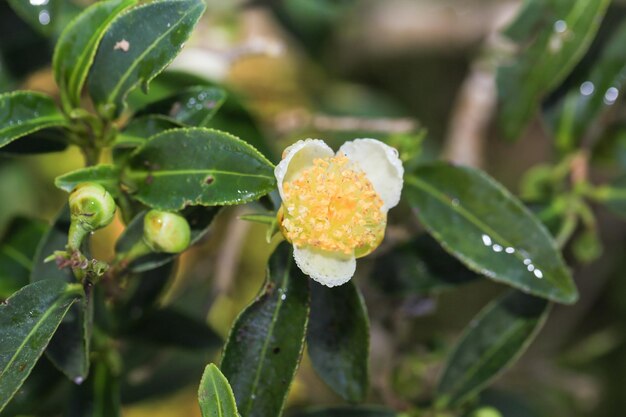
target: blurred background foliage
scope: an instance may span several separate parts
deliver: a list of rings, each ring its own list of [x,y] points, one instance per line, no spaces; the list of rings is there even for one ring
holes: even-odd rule
[[[276,162],[283,147],[304,137],[320,137],[335,147],[352,137],[378,137],[399,148],[407,166],[440,157],[482,168],[521,197],[557,232],[560,218],[567,218],[571,176],[582,175],[592,183],[605,184],[617,178],[616,187],[598,191],[597,201],[577,211],[565,247],[566,258],[573,271],[582,298],[573,306],[555,306],[547,324],[523,358],[474,401],[468,415],[479,417],[622,416],[626,403],[622,380],[626,369],[626,259],[626,228],[620,217],[626,213],[619,177],[626,172],[626,130],[622,86],[626,72],[625,34],[626,1],[611,1],[605,14],[595,11],[599,32],[579,33],[580,61],[558,62],[560,73],[547,80],[534,73],[522,82],[524,74],[498,74],[499,93],[524,95],[532,88],[542,89],[534,99],[541,111],[522,101],[529,119],[515,122],[518,110],[495,104],[495,61],[512,52],[500,32],[519,12],[523,2],[512,0],[267,0],[235,1],[207,0],[208,9],[193,37],[169,71],[153,82],[148,96],[136,91],[129,99],[133,108],[180,88],[175,71],[186,71],[226,87],[233,97],[216,118],[218,126],[244,137]],[[422,230],[406,206],[391,212],[391,226],[383,246],[359,266],[358,283],[366,298],[371,324],[371,390],[367,402],[383,404],[420,416],[435,415],[420,409],[432,396],[441,363],[467,322],[504,287],[478,277],[451,261],[439,266],[454,281],[448,286],[407,283],[393,266],[414,264],[423,277],[432,272],[433,242],[424,236],[418,238],[419,251],[395,252],[389,268],[386,250],[396,244],[416,245],[409,238]],[[174,282],[159,303],[178,307],[208,321],[219,337],[226,338],[233,320],[257,293],[272,246],[257,244],[265,239],[265,228],[237,219],[252,207],[224,209],[207,237],[180,259]],[[151,353],[149,338],[141,351],[124,353],[129,369],[124,388],[124,416],[199,416],[195,392],[204,363],[217,360],[220,343],[207,347]],[[21,88],[57,94],[50,67],[52,47],[63,26],[90,1],[50,0],[43,3],[47,14],[22,13],[0,1],[0,92]],[[62,154],[0,158],[0,235],[7,233],[17,215],[51,220],[67,196],[53,185],[54,177],[82,166],[82,156],[72,148]],[[529,57],[528,67],[539,67],[560,50],[560,35],[574,29],[562,26],[550,14],[569,1],[529,2],[531,18],[508,30],[513,40],[532,43],[542,36],[542,23],[550,26],[543,48]],[[289,397],[290,411],[311,404],[338,404],[342,401],[319,380],[305,356]],[[41,403],[54,402],[56,391],[69,389],[46,359],[39,363]],[[97,258],[111,258],[110,245],[123,229],[118,221],[96,235],[93,251]],[[150,366],[133,367],[132,356],[154,357]],[[600,87],[604,93],[594,101],[587,99]],[[593,5],[580,13],[591,18]],[[158,400],[144,398],[162,392]],[[504,136],[519,136],[514,142]]]

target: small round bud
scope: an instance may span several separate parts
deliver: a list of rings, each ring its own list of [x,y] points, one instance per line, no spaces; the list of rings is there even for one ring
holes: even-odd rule
[[[146,243],[152,250],[157,252],[176,253],[184,251],[190,245],[190,228],[186,219],[179,214],[155,210],[151,210],[146,215],[144,219],[144,239]]]
[[[105,188],[96,183],[81,183],[74,188],[69,197],[69,203],[71,214],[72,223],[78,223],[85,231],[93,231],[106,226],[112,222],[116,208],[115,201]]]

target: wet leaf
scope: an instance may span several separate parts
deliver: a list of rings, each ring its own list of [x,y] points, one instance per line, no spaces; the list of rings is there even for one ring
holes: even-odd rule
[[[81,297],[83,292],[81,286],[77,284],[70,284],[52,279],[39,281],[25,286],[0,305],[0,411],[4,408],[28,376],[49,342],[71,305]]]
[[[255,417],[280,416],[288,391],[301,357],[309,311],[309,299],[308,278],[298,269],[293,259],[291,246],[285,242],[276,249],[269,262],[269,270],[265,287],[254,302],[241,313],[231,330],[224,352],[220,368],[232,386],[237,402],[237,407],[242,417]]]
[[[179,210],[188,206],[201,205],[207,206],[241,204],[257,199],[271,191],[275,186],[275,181],[272,164],[255,149],[243,141],[227,133],[211,129],[197,128],[171,130],[155,136],[133,153],[123,174],[123,182],[129,186],[135,199],[151,207],[163,210]]]
[[[5,146],[17,139],[46,128],[66,125],[66,120],[62,114],[57,108],[52,98],[40,93],[25,91],[0,94],[0,148]]]
[[[140,84],[146,91],[148,83],[170,63],[179,52],[205,9],[204,1],[200,0],[159,0],[134,8],[115,19],[102,38],[87,82],[88,90],[99,112],[107,117],[117,117],[124,108],[127,93]]]
[[[178,122],[188,126],[207,127],[212,118],[218,111],[226,99],[226,92],[220,88],[205,86],[196,86],[187,88],[180,92],[148,105],[137,113],[138,116],[153,114],[161,114]]]
[[[0,299],[6,298],[19,289],[29,283],[29,279],[33,264],[33,258],[37,247],[47,228],[43,222],[19,217],[12,221],[4,235],[0,241]]]
[[[614,106],[622,89],[626,72],[626,52],[623,47],[626,42],[626,25],[622,25],[612,37],[593,66],[591,71],[582,83],[578,84],[570,91],[566,95],[549,117],[553,123],[557,144],[562,150],[567,151],[577,147],[587,131],[593,128],[599,117]]]
[[[108,27],[112,22],[122,11],[135,4],[137,0],[110,0],[97,3],[88,8],[64,30],[56,45],[53,58],[53,68],[55,79],[60,88],[62,94],[72,107],[78,107],[80,103],[81,92],[94,59],[98,45]]]
[[[491,382],[495,377],[518,359],[535,337],[547,318],[550,303],[545,300],[515,291],[511,291],[502,296],[483,309],[470,323],[448,359],[438,385],[438,396],[452,404],[457,404],[478,392]]]
[[[369,324],[364,300],[352,280],[343,285],[335,288],[330,288],[311,282],[311,310],[307,334],[307,349],[314,368],[323,381],[342,397],[351,402],[360,402],[366,397],[369,385]]]
[[[80,169],[64,174],[55,178],[55,185],[59,188],[67,192],[71,192],[78,184],[85,182],[97,183],[103,186],[114,198],[120,194],[120,172],[119,168],[113,165],[99,164],[100,165]]]
[[[571,304],[577,300],[578,294],[571,276],[552,237],[542,224],[512,195],[501,185],[481,171],[469,168],[457,167],[442,163],[436,163],[423,166],[415,170],[414,175],[407,178],[405,196],[428,231],[443,247],[471,269],[493,279],[532,294],[559,302]]]
[[[551,0],[543,1],[531,0],[532,6],[527,6],[512,25],[511,33],[514,41],[518,41],[520,50],[517,55],[499,68],[497,79],[498,90],[501,103],[500,123],[506,137],[513,139],[518,137],[536,112],[541,100],[565,78],[582,57],[595,35],[609,3],[609,0],[583,0],[573,1]]]
[[[202,413],[202,417],[239,417],[237,410],[234,395],[228,381],[221,372],[218,367],[213,364],[209,364],[205,369],[200,385],[198,395],[200,407]]]

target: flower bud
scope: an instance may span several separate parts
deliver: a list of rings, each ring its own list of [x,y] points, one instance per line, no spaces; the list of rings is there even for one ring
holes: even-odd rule
[[[190,228],[186,219],[179,214],[155,210],[152,210],[146,214],[144,221],[144,240],[149,247],[155,252],[178,253],[184,251],[190,245]]]
[[[114,217],[116,208],[115,201],[105,188],[96,183],[81,183],[74,188],[69,197],[69,203],[72,223],[89,232],[102,228],[111,223]]]

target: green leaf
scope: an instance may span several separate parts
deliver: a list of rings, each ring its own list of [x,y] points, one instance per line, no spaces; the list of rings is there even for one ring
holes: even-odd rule
[[[436,238],[443,247],[471,269],[490,278],[532,294],[570,305],[578,299],[577,289],[554,241],[545,228],[522,204],[501,185],[484,173],[478,170],[441,163],[420,166],[406,181],[405,195],[421,221],[432,236]]]
[[[60,414],[65,404],[64,394],[67,390],[71,382],[46,359],[43,358],[38,361],[28,377],[0,414],[3,417],[49,415]]]
[[[330,288],[311,282],[311,309],[309,323],[307,331],[307,349],[314,368],[320,377],[339,395],[350,402],[359,402],[365,399],[369,385],[369,324],[364,300],[352,280],[343,285],[335,288]]]
[[[535,337],[547,318],[550,304],[545,300],[514,291],[510,291],[493,302],[485,308],[473,319],[448,359],[438,386],[438,397],[446,400],[451,404],[458,404],[485,387],[500,373],[518,359]]]
[[[72,306],[50,342],[46,351],[46,355],[53,363],[60,370],[72,381],[81,381],[85,379],[89,371],[89,358],[93,309],[90,292],[79,302]],[[71,222],[69,210],[66,204],[60,212],[49,230],[40,241],[35,254],[30,280],[35,282],[45,279],[52,279],[67,283],[77,282],[69,268],[59,269],[55,262],[44,262],[45,259],[55,251],[65,250],[67,242],[69,226]]]
[[[397,417],[398,415],[396,412],[382,407],[372,406],[360,406],[358,407],[343,407],[323,408],[319,408],[296,413],[293,417]]]
[[[148,83],[170,63],[179,52],[205,9],[204,1],[200,0],[159,0],[134,8],[120,16],[111,24],[102,39],[89,74],[87,85],[90,94],[99,112],[107,117],[119,115],[124,107],[127,94],[140,83],[146,91]]]
[[[38,244],[46,230],[46,226],[43,222],[19,217],[12,221],[3,237],[0,241],[0,299],[6,298],[22,287],[28,284],[31,270],[33,266],[33,258]]]
[[[617,215],[625,219],[626,219],[626,175],[622,175],[614,180],[608,185],[598,189],[595,196],[597,201],[603,204],[610,210]]]
[[[40,93],[25,91],[0,94],[0,148],[10,143],[19,138],[46,128],[66,125],[66,121],[63,115],[57,108],[52,98]]]
[[[188,220],[191,230],[191,241],[190,246],[196,243],[206,234],[214,219],[220,209],[219,207],[190,207],[179,213]],[[139,241],[143,238],[143,223],[146,212],[144,211],[136,216],[128,225],[116,243],[115,249],[117,254],[127,252]],[[130,270],[137,273],[156,268],[165,264],[175,259],[177,255],[161,253],[154,253],[140,257],[129,265]]]
[[[200,86],[196,86],[187,88],[180,92],[148,105],[137,113],[138,116],[150,114],[159,114],[164,115],[180,123],[188,126],[207,127],[212,118],[218,111],[226,99],[226,92],[222,89],[216,87]]]
[[[124,165],[132,152],[137,148],[144,145],[150,137],[168,130],[181,127],[181,125],[169,118],[159,115],[150,115],[134,118],[131,120],[122,133],[118,135],[114,143],[112,152],[114,162],[118,165]]]
[[[127,331],[129,338],[140,341],[163,347],[171,347],[183,349],[198,350],[210,350],[219,348],[223,341],[205,322],[186,315],[172,308],[165,308],[148,312],[129,329]]]
[[[234,395],[226,377],[222,374],[218,367],[213,364],[209,364],[205,369],[199,388],[198,397],[201,411],[203,417],[239,417],[237,410]]]
[[[515,38],[525,40],[519,44],[521,50],[516,57],[508,61],[499,69],[497,79],[499,95],[501,101],[500,122],[506,137],[513,139],[518,137],[535,113],[544,96],[558,86],[582,57],[589,46],[596,33],[610,0],[580,0],[574,1],[552,0],[530,0],[542,5],[542,7],[535,6],[531,10],[527,7],[520,17],[524,22],[517,21],[513,23]],[[522,32],[531,29],[532,34]]]
[[[62,94],[72,107],[78,107],[80,103],[81,93],[90,68],[96,53],[97,47],[105,32],[111,23],[122,11],[135,4],[137,0],[110,0],[97,3],[88,8],[75,19],[63,32],[56,45],[53,58],[53,68],[55,79],[61,90]]]
[[[92,372],[83,384],[74,385],[70,397],[67,417],[117,417],[121,416],[120,384],[119,377],[114,375],[110,365],[105,362],[104,358],[95,361]]]
[[[28,140],[16,140],[0,148],[0,155],[14,156],[43,154],[63,151],[68,148],[67,136],[67,132],[60,128],[51,127],[43,129],[35,132],[28,135]]]
[[[448,253],[430,235],[423,234],[393,249],[377,258],[370,278],[373,284],[380,288],[387,294],[399,295],[435,293],[455,288],[478,279],[479,275],[471,271]]]
[[[55,186],[67,192],[71,192],[78,184],[85,182],[97,183],[103,186],[114,198],[120,194],[120,172],[119,168],[113,165],[100,164],[100,165],[80,169],[58,176],[55,180]]]
[[[155,136],[143,146],[133,153],[123,174],[123,182],[131,188],[135,199],[151,207],[163,210],[180,210],[187,206],[200,205],[207,206],[241,204],[257,199],[271,191],[275,186],[273,165],[251,146],[230,134],[216,130],[200,128],[170,130]]]
[[[220,368],[231,384],[237,401],[238,410],[242,417],[255,417],[280,416],[288,391],[301,357],[309,312],[309,296],[308,279],[298,268],[293,260],[291,246],[284,241],[275,251],[269,262],[269,270],[265,287],[254,302],[241,313],[231,330],[224,352]]]
[[[590,73],[584,79],[583,83],[575,85],[557,106],[552,117],[555,131],[557,144],[562,150],[567,151],[577,147],[587,131],[596,127],[595,123],[601,115],[613,107],[624,83],[624,76],[626,72],[626,52],[623,47],[626,42],[626,25],[622,25],[616,33],[614,33],[602,52],[601,56],[596,60]]]
[[[55,280],[44,280],[25,286],[0,305],[0,411],[4,408],[28,376],[70,307],[83,293],[82,288],[77,284],[69,284]]]

